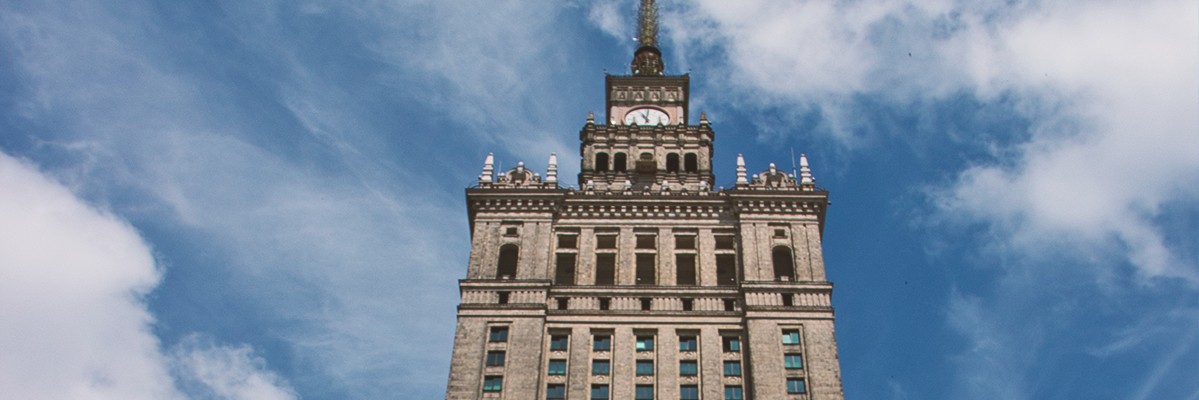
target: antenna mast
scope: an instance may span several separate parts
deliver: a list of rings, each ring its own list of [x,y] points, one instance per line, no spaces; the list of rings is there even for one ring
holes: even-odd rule
[[[664,67],[660,51],[657,47],[658,23],[658,12],[654,0],[642,0],[639,12],[637,36],[639,43],[632,62],[632,71],[634,75],[643,76],[658,76],[663,75]]]

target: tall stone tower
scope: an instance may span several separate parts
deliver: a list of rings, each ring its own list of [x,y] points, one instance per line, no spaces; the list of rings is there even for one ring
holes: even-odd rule
[[[488,154],[477,186],[465,190],[473,239],[467,277],[459,282],[461,295],[447,399],[689,399],[843,399],[830,299],[832,286],[826,279],[820,244],[828,193],[817,188],[803,155],[798,176],[778,170],[774,164],[751,177],[739,155],[732,189],[713,189],[712,143],[716,135],[703,113],[695,126],[689,124],[689,75],[667,76],[657,40],[657,14],[652,0],[642,0],[639,22],[640,45],[633,58],[630,76],[606,76],[606,116],[601,122],[589,115],[581,131],[581,169],[578,189],[559,185],[556,155],[551,155],[544,177],[521,163],[506,171],[495,171],[493,156]]]

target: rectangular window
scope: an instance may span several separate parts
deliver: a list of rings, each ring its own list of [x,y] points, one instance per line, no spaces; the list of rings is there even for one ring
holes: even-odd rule
[[[546,399],[565,399],[566,394],[566,390],[565,385],[561,384],[549,384],[547,387],[547,392]]]
[[[785,369],[803,369],[803,359],[801,354],[795,353],[789,353],[785,355]]]
[[[566,360],[556,359],[549,361],[548,370],[548,375],[566,375]]]
[[[502,390],[503,376],[486,376],[484,382],[484,392],[498,392]]]
[[[699,400],[699,389],[697,385],[680,385],[680,400]]]
[[[718,250],[731,250],[735,249],[735,237],[731,235],[716,235],[715,238],[715,248]]]
[[[656,249],[656,235],[636,235],[636,249]]]
[[[569,343],[569,335],[552,335],[550,342],[550,351],[564,351],[568,349]]]
[[[593,384],[591,388],[591,396],[590,396],[592,400],[605,400],[609,399],[609,386],[605,384]]]
[[[687,336],[679,336],[679,351],[697,351],[697,337],[689,335]]]
[[[723,351],[728,352],[739,352],[741,347],[741,343],[739,337],[733,336],[724,336],[722,339]]]
[[[679,235],[675,237],[676,241],[675,249],[696,249],[696,236],[692,235]]]
[[[592,374],[597,375],[606,375],[610,374],[610,360],[597,360],[592,361]]]
[[[508,327],[492,327],[490,331],[489,338],[489,342],[506,342],[508,335]]]
[[[505,361],[505,351],[488,351],[486,357],[486,366],[503,366]]]
[[[617,249],[617,235],[604,234],[606,235],[596,235],[598,249]]]
[[[573,253],[558,253],[556,256],[555,283],[561,285],[574,285],[575,279],[576,255]]]
[[[654,336],[642,335],[644,336],[637,336],[636,341],[636,351],[650,351],[654,350]]]
[[[681,360],[679,369],[680,373],[680,376],[698,376],[698,368],[697,361],[693,360]]]
[[[676,284],[681,286],[686,285],[696,285],[696,275],[695,254],[676,254],[676,265],[677,271],[676,280]]]
[[[656,259],[655,254],[649,253],[641,253],[636,255],[636,285],[654,285],[656,282],[656,272],[655,267]]]
[[[725,400],[744,400],[742,387],[738,386],[725,386]]]
[[[800,335],[799,330],[795,329],[787,329],[783,330],[782,337],[782,344],[787,345],[800,345]]]
[[[595,335],[593,339],[593,351],[609,351],[611,348],[611,336],[607,335]]]
[[[736,256],[731,254],[716,254],[717,280],[717,285],[728,286],[735,285],[737,281]]]
[[[741,365],[740,361],[724,361],[723,366],[723,374],[726,376],[731,376],[735,377],[737,376],[741,376]]]
[[[651,385],[636,385],[635,392],[635,400],[654,400],[654,387]]]
[[[596,254],[596,285],[615,285],[615,264],[616,254]]]
[[[649,376],[654,375],[654,366],[652,360],[636,360],[636,375],[641,376]]]
[[[799,394],[806,393],[806,387],[804,379],[800,378],[787,378],[786,387],[787,385],[787,394]]]
[[[578,235],[570,234],[572,235],[558,235],[558,248],[563,249],[573,249],[577,248],[577,243]]]

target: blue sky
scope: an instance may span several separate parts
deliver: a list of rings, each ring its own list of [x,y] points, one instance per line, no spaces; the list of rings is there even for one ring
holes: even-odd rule
[[[590,110],[602,115],[604,72],[626,73],[633,48],[634,1],[0,1],[0,355],[0,391],[16,398],[245,399],[438,398],[444,396],[459,279],[464,273],[470,244],[462,189],[475,181],[488,151],[504,166],[521,161],[542,171],[550,152],[558,153],[567,185],[577,172],[577,134]],[[1199,3],[1187,0],[1065,2],[944,0],[805,2],[696,0],[662,2],[662,46],[670,73],[692,73],[692,119],[704,110],[716,128],[717,185],[732,183],[735,156],[742,152],[752,169],[790,165],[791,150],[809,155],[818,183],[832,192],[824,239],[828,275],[836,284],[837,335],[846,396],[858,399],[1199,399]]]

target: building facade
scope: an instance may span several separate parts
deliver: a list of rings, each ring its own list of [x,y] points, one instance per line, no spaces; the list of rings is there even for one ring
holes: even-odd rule
[[[832,286],[825,276],[821,240],[828,195],[816,185],[803,155],[798,173],[788,174],[772,165],[751,177],[738,155],[735,184],[729,189],[713,187],[712,145],[716,134],[702,113],[696,125],[689,125],[689,75],[667,76],[656,41],[656,11],[651,0],[643,0],[639,29],[641,46],[634,55],[630,76],[606,76],[606,116],[601,122],[589,115],[581,131],[579,188],[559,185],[556,155],[551,155],[544,177],[521,163],[506,171],[495,171],[493,156],[488,154],[478,185],[466,191],[473,242],[466,278],[460,281],[461,299],[446,399],[793,399],[830,400],[843,398],[830,299]]]

